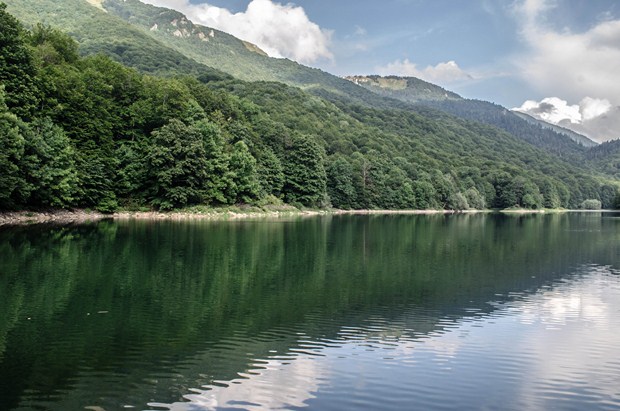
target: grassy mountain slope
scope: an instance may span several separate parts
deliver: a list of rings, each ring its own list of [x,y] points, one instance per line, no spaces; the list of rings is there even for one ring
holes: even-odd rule
[[[407,102],[413,103],[433,101],[456,100],[462,100],[462,97],[455,93],[447,90],[441,87],[414,77],[384,76],[372,75],[370,76],[347,76],[345,79],[362,86],[372,91],[377,94]]]
[[[60,28],[79,42],[81,53],[85,55],[102,52],[118,61],[146,72],[159,73],[179,72],[194,73],[202,73],[209,71],[218,76],[225,75],[217,70],[206,67],[160,43],[154,41],[141,30],[128,25],[111,15],[94,6],[85,0],[64,0],[60,1],[46,0],[6,0],[8,11],[19,19],[28,27],[41,23]]]
[[[307,67],[287,59],[277,59],[268,57],[257,47],[223,32],[195,24],[177,11],[145,4],[136,0],[11,0],[5,0],[8,10],[28,26],[41,22],[60,28],[68,33],[78,41],[82,55],[102,52],[125,64],[147,72],[166,72],[187,73],[190,68],[194,73],[201,70],[201,65],[213,68],[215,73],[224,72],[246,81],[277,81],[300,87],[319,94],[348,98],[367,105],[389,107],[399,103],[376,98],[375,94],[350,82],[318,69]]]

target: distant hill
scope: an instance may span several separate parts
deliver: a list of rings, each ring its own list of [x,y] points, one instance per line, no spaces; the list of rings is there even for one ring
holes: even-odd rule
[[[592,148],[587,152],[586,157],[589,163],[591,163],[593,166],[609,175],[613,176],[620,179],[620,139],[604,142],[597,146]]]
[[[462,100],[462,97],[455,93],[447,90],[441,87],[414,77],[383,76],[372,75],[370,76],[347,76],[345,79],[362,86],[380,95],[412,103],[434,101],[457,100]]]
[[[379,95],[427,107],[435,108],[447,113],[469,120],[477,121],[503,129],[516,137],[559,156],[571,158],[576,162],[586,149],[597,144],[584,136],[572,132],[561,130],[545,123],[529,121],[499,105],[479,100],[464,99],[459,95],[432,84],[416,78],[392,76],[382,77],[374,76],[352,76],[347,79]]]
[[[539,125],[544,128],[550,129],[560,134],[563,134],[569,137],[574,141],[586,147],[595,147],[599,145],[599,143],[594,141],[587,137],[574,131],[537,119],[527,114],[518,111],[512,110],[512,113],[526,121],[532,124]]]

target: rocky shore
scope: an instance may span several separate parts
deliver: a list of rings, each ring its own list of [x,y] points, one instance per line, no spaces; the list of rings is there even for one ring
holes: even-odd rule
[[[300,210],[293,207],[280,207],[276,209],[259,209],[251,208],[247,210],[236,210],[227,209],[185,210],[165,212],[151,211],[123,211],[112,214],[105,214],[94,211],[77,209],[71,210],[27,211],[5,212],[0,212],[0,225],[22,225],[46,223],[56,223],[61,224],[93,222],[105,219],[124,220],[188,220],[192,219],[209,220],[229,220],[296,217],[324,215],[340,215],[344,214],[365,215],[410,214],[451,214],[455,211],[443,210]]]

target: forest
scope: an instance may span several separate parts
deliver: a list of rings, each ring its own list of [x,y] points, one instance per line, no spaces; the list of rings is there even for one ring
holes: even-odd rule
[[[138,70],[154,60],[152,52],[132,56],[138,68],[128,67],[102,53],[82,56],[76,41],[59,29],[40,24],[27,29],[0,3],[0,210],[88,207],[105,213],[120,209],[173,209],[196,205],[208,206],[290,204],[297,207],[356,209],[395,209],[576,208],[599,204],[605,208],[619,207],[618,179],[570,163],[494,127],[458,118],[430,109],[399,107],[375,108],[337,96],[319,96],[278,82],[246,82],[196,63],[179,64],[174,71]]]

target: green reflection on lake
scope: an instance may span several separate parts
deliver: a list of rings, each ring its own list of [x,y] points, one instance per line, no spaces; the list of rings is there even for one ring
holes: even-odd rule
[[[26,408],[77,409],[95,405],[114,410],[128,403],[144,408],[148,402],[180,402],[189,388],[233,379],[250,368],[254,361],[276,353],[286,353],[298,345],[296,336],[302,333],[309,339],[331,338],[344,326],[351,327],[378,313],[388,320],[414,308],[420,315],[405,326],[421,337],[473,312],[481,316],[494,310],[488,302],[509,299],[511,294],[532,292],[573,272],[577,267],[590,264],[620,267],[620,220],[617,214],[588,213],[543,215],[336,216],[285,221],[275,220],[236,222],[108,221],[90,225],[2,228],[0,237],[0,409]]]

